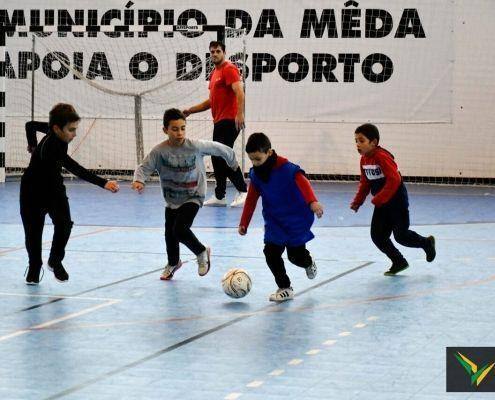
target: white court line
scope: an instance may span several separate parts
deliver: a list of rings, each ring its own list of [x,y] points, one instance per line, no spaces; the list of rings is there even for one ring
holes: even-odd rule
[[[81,316],[97,310],[101,308],[107,307],[115,304],[120,302],[120,300],[111,300],[111,301],[87,308],[75,313],[68,314],[62,317],[51,320],[44,323],[29,327],[28,329],[19,330],[9,334],[0,337],[0,342],[5,341],[12,338],[20,336],[38,329],[42,329],[56,324],[61,322]]]
[[[108,301],[117,300],[119,299],[105,298],[94,297],[74,296],[54,295],[44,294],[46,295],[40,294],[17,293],[12,293],[0,292],[0,296],[7,296],[30,297],[48,298],[67,299],[78,299],[87,300],[104,301]]]
[[[89,236],[96,234],[113,230],[113,227],[103,227],[93,231],[86,232],[84,233],[76,234],[72,235],[70,239],[72,241],[77,238]],[[9,250],[4,250],[0,251],[0,256],[4,255],[5,254],[14,252],[25,249],[25,245],[17,247],[7,249]],[[42,246],[48,244],[52,243],[51,239],[50,241],[46,241],[42,242]]]

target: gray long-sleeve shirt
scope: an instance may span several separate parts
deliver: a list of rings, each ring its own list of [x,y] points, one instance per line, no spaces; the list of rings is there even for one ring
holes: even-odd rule
[[[192,202],[202,206],[206,195],[206,172],[203,157],[211,155],[221,157],[225,160],[229,167],[235,170],[238,166],[234,151],[229,147],[218,142],[199,140],[186,139],[181,146],[172,146],[165,141],[155,146],[142,162],[136,169],[133,180],[144,183],[156,169],[160,177],[163,195],[168,207],[175,209],[187,202]]]

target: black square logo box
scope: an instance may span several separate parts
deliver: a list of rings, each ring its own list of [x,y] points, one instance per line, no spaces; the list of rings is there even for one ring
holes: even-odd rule
[[[495,392],[495,347],[446,347],[446,392]]]

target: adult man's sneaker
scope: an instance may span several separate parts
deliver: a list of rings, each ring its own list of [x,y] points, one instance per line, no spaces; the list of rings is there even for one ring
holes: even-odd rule
[[[238,192],[238,193],[230,205],[232,207],[242,207],[244,204],[246,200],[247,196],[247,192]]]
[[[48,269],[54,273],[54,276],[56,280],[63,283],[69,280],[69,275],[63,266],[61,262],[56,262],[48,260]]]
[[[435,239],[434,236],[430,236],[426,239],[427,241],[427,245],[425,248],[426,258],[427,262],[431,262],[435,259],[436,255]]]
[[[269,298],[270,301],[279,302],[287,301],[288,300],[292,300],[294,297],[294,292],[291,286],[287,288],[281,288],[277,289],[277,291],[271,294]]]
[[[210,268],[210,260],[211,250],[209,247],[205,247],[207,248],[201,253],[197,256],[198,266],[198,273],[201,277],[205,275],[209,272]]]
[[[180,259],[179,262],[175,265],[172,266],[169,264],[166,265],[160,277],[160,280],[171,280],[174,274],[182,265],[182,263]]]
[[[316,277],[317,273],[317,267],[314,261],[313,261],[311,265],[309,267],[305,268],[307,277],[310,279],[314,279]]]
[[[393,276],[409,267],[407,260],[403,259],[400,259],[402,260],[392,262],[392,265],[389,270],[384,273],[384,275],[389,276]]]
[[[204,206],[217,207],[226,207],[227,205],[225,198],[221,199],[219,199],[214,195],[211,197],[203,203]]]
[[[39,267],[28,267],[25,273],[26,279],[26,284],[29,285],[38,285],[41,280],[42,280],[43,276],[43,273],[40,279],[40,272],[42,271],[42,267],[41,266]]]

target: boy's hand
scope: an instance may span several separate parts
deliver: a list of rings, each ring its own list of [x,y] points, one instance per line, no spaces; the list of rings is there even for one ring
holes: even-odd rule
[[[30,153],[33,153],[36,147],[37,146],[32,146],[28,145],[27,147],[27,151]]]
[[[136,181],[132,182],[131,188],[141,194],[144,190],[144,184],[140,182]]]
[[[182,112],[186,118],[191,114],[192,114],[190,110],[191,109],[186,109],[182,111]]]
[[[350,205],[350,209],[351,209],[355,212],[357,212],[360,207],[361,206],[355,203],[351,203]]]
[[[243,226],[239,226],[238,229],[238,233],[241,235],[246,235],[247,232],[247,228]]]
[[[104,189],[111,191],[113,193],[115,193],[119,191],[119,186],[117,182],[118,181],[109,181],[105,184]]]
[[[310,208],[313,213],[319,218],[321,218],[323,214],[323,207],[321,203],[317,202],[313,202],[310,204]]]

